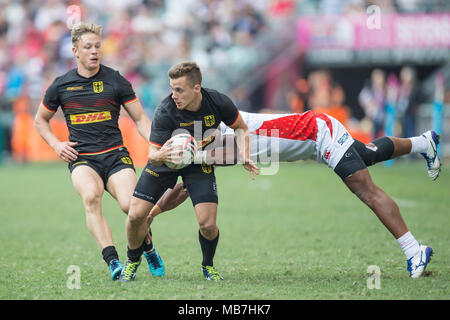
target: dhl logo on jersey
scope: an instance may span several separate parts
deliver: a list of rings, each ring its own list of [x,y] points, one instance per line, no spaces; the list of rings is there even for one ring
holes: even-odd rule
[[[110,120],[112,119],[110,111],[103,111],[101,112],[96,112],[92,113],[80,114],[70,115],[70,120],[73,125],[100,122]]]

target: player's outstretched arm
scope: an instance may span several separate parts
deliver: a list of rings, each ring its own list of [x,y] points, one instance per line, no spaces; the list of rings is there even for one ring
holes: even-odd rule
[[[62,142],[55,136],[51,128],[50,123],[50,119],[54,116],[55,112],[50,111],[45,108],[41,103],[34,120],[34,125],[36,129],[40,135],[44,140],[55,152],[63,161],[70,162],[76,160],[78,156],[78,152],[74,148],[77,144],[77,142],[66,141]]]
[[[253,180],[255,175],[259,175],[259,169],[253,162],[250,158],[250,136],[248,128],[246,124],[240,114],[237,120],[231,128],[235,131],[237,147],[238,147],[238,152],[239,158],[242,162],[244,168],[250,172]]]
[[[199,164],[201,163],[210,165],[221,166],[229,166],[237,164],[238,157],[237,154],[237,150],[236,137],[233,135],[228,135],[220,137],[220,143],[212,149],[208,150],[199,150],[196,155],[194,159],[194,163]]]

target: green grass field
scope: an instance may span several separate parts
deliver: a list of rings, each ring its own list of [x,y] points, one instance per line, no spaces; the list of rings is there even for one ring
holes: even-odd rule
[[[109,273],[98,249],[86,226],[82,203],[72,186],[67,168],[63,163],[19,166],[7,164],[0,168],[0,275],[0,299],[149,299],[153,300],[192,299],[240,299],[288,300],[311,299],[450,299],[450,170],[444,166],[439,179],[433,183],[428,179],[424,162],[408,163],[399,161],[390,169],[380,164],[370,169],[375,182],[397,201],[407,225],[418,240],[433,246],[435,254],[429,267],[430,275],[419,279],[410,279],[406,270],[405,258],[396,241],[368,208],[364,206],[326,166],[308,162],[283,164],[277,174],[272,176],[259,176],[252,182],[249,175],[241,166],[216,169],[219,198],[218,224],[220,229],[220,241],[216,252],[215,265],[225,278],[224,283],[213,283],[205,281],[200,270],[201,254],[198,239],[198,227],[190,199],[172,212],[157,216],[152,226],[154,242],[166,264],[166,275],[162,278],[151,277],[144,260],[134,282],[126,284],[109,280]],[[125,216],[109,194],[104,195],[104,214],[110,223],[121,260],[126,259]],[[368,289],[367,267],[374,264],[381,269],[380,289]],[[70,275],[66,272],[71,265],[79,266],[81,273],[81,289],[70,289],[67,284]]]

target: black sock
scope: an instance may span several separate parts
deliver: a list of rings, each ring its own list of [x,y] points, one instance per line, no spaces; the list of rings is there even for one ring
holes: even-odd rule
[[[152,250],[153,249],[153,245],[152,240],[149,245],[148,243],[147,245],[146,240],[144,240],[141,247],[143,251],[143,252],[147,252]]]
[[[145,238],[142,244],[142,248],[144,252],[147,252],[152,250],[153,248],[153,244],[151,240],[149,245],[148,243],[147,245],[146,240]],[[149,228],[149,233],[151,237],[152,235],[151,228]]]
[[[202,265],[205,266],[213,266],[213,260],[218,242],[219,238],[219,233],[218,233],[216,238],[211,240],[204,238],[199,229],[199,240],[201,247],[203,258]]]
[[[143,249],[141,245],[140,247],[136,249],[132,249],[128,248],[127,253],[127,255],[129,259],[131,262],[135,262],[139,261],[140,258],[143,252]]]
[[[102,251],[102,255],[105,262],[109,265],[109,264],[113,259],[117,259],[118,261],[118,254],[114,246],[107,246],[109,247],[105,247]]]

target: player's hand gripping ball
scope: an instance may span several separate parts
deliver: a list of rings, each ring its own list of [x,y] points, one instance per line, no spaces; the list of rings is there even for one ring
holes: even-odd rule
[[[180,169],[184,168],[192,163],[193,163],[195,155],[197,154],[197,144],[194,138],[190,134],[182,133],[183,134],[178,134],[174,136],[170,139],[171,141],[167,146],[174,146],[175,152],[182,152],[181,158],[172,162],[167,161],[163,163],[168,167],[172,169]]]

